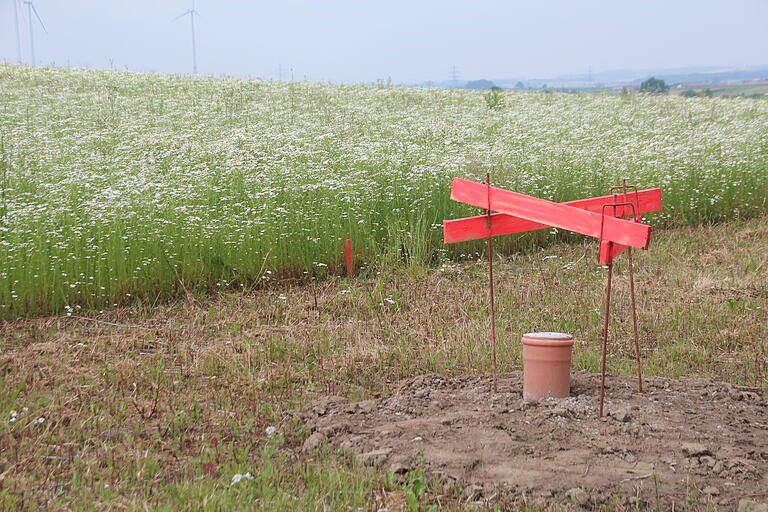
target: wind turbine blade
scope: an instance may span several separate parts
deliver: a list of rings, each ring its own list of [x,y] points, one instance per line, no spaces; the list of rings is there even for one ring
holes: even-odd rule
[[[175,21],[191,13],[191,11],[189,10],[187,10],[176,17],[171,21]]]
[[[46,34],[48,33],[46,28],[39,14],[34,5],[30,1],[30,5],[35,16]]]

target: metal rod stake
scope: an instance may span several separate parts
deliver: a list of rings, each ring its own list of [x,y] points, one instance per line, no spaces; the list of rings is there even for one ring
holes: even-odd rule
[[[607,350],[608,330],[609,320],[612,273],[612,263],[609,263],[604,307],[603,341],[602,346],[601,380],[600,391],[599,417],[603,417],[604,407],[605,381],[606,371],[606,358]]]
[[[632,252],[632,248],[628,247],[627,251],[629,272],[631,312],[632,314],[634,340],[639,392],[643,393],[641,365],[641,358],[639,344],[639,335],[637,319],[636,303],[634,281],[634,274]],[[637,211],[639,208],[639,200],[636,187],[634,188],[636,205],[633,209],[633,214],[632,219],[638,222]],[[629,201],[628,193],[627,178],[622,178],[622,184],[625,202]]]
[[[632,248],[628,248],[628,258],[630,289],[630,297],[633,326],[637,372],[639,393],[643,393],[643,385],[641,367],[641,358],[639,344],[639,337],[637,317],[635,293],[633,265],[632,252]]]
[[[497,359],[496,340],[495,317],[494,283],[493,272],[493,251],[491,229],[491,204],[490,197],[491,193],[490,182],[490,173],[486,173],[486,180],[488,199],[488,207],[486,211],[487,217],[487,244],[489,276],[489,290],[490,312],[490,334],[492,349],[492,389],[493,393],[497,393]]]

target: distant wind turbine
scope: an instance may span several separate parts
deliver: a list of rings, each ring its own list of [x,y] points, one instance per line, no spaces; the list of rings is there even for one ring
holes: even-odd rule
[[[18,11],[18,5],[20,0],[12,0],[14,10],[15,30],[16,39],[17,55],[17,62],[21,63],[22,59],[21,49],[20,34],[19,22]]]
[[[185,16],[189,15],[191,23],[192,48],[193,70],[193,74],[197,74],[196,48],[195,33],[195,16],[199,14],[195,7],[195,0],[192,0],[192,8],[184,12],[172,20],[175,21]]]
[[[32,15],[34,14],[43,29],[46,34],[47,30],[40,17],[36,9],[33,4],[32,0],[24,0],[24,2],[27,6],[28,10],[30,43],[31,63],[32,66],[36,65],[34,44],[33,20]]]

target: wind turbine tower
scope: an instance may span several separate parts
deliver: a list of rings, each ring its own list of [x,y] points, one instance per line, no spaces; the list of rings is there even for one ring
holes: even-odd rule
[[[34,43],[33,20],[33,14],[37,19],[46,34],[47,30],[40,17],[32,1],[33,0],[24,0],[24,2],[27,6],[28,10],[29,25],[30,45],[31,65],[34,66],[36,65]]]
[[[21,52],[20,31],[19,27],[18,6],[19,0],[12,0],[14,10],[15,30],[16,41],[17,53],[17,62],[21,64],[22,58]]]
[[[184,12],[175,18],[174,17],[174,21],[188,15],[190,16],[191,26],[192,50],[193,70],[193,74],[197,74],[196,48],[195,31],[195,16],[200,14],[195,10],[195,0],[192,0],[192,8]]]

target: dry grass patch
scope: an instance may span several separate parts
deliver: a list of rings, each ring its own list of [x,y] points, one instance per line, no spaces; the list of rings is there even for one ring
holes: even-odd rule
[[[315,502],[331,507],[372,506],[377,491],[400,490],[383,475],[359,470],[351,460],[331,453],[321,460],[301,456],[297,450],[304,436],[289,411],[321,394],[339,394],[354,399],[381,396],[402,378],[429,372],[452,375],[486,373],[491,369],[486,327],[487,287],[484,263],[447,264],[432,272],[419,267],[374,273],[355,279],[332,278],[311,287],[282,283],[248,294],[222,294],[186,302],[153,306],[144,305],[76,316],[5,321],[0,328],[0,498],[10,508],[107,506],[135,509],[145,506],[179,508],[205,499],[226,509],[243,499],[261,500],[263,507],[282,506],[312,510]],[[768,218],[753,221],[659,232],[651,251],[636,256],[642,346],[646,373],[660,376],[705,375],[736,384],[766,387],[768,320]],[[578,341],[573,365],[578,369],[597,371],[601,302],[606,272],[595,264],[596,245],[586,242],[512,256],[496,263],[500,367],[506,371],[520,368],[519,336],[531,330],[559,330],[574,334]],[[625,265],[617,263],[609,371],[632,374],[633,368]],[[228,485],[233,474],[249,471],[257,477],[241,497]],[[264,429],[273,424],[279,432],[268,440]]]

